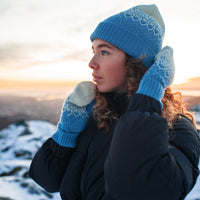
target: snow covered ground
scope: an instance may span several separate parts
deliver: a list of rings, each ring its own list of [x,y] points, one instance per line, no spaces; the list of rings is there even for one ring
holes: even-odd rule
[[[55,200],[61,200],[59,194],[50,194],[41,188],[35,183],[30,179],[21,177],[19,176],[8,176],[6,177],[2,177],[0,180],[0,199],[4,197],[4,198],[8,198],[14,200],[46,200],[50,199]]]
[[[7,128],[1,131],[0,132],[0,181],[0,198],[8,198],[8,200],[59,200],[61,199],[58,193],[56,194],[51,194],[47,192],[38,185],[31,179],[28,176],[28,172],[31,160],[38,149],[44,142],[52,134],[56,127],[48,122],[42,121],[23,121],[11,125]]]
[[[9,200],[61,200],[61,199],[58,193],[54,194],[51,194],[47,192],[38,185],[31,179],[28,176],[28,172],[31,160],[38,149],[44,142],[48,138],[52,135],[56,128],[54,125],[45,121],[22,121],[11,125],[7,128],[1,131],[0,132],[0,195],[0,199]],[[188,196],[187,196],[186,200],[200,200],[200,176],[195,186]],[[195,117],[200,124],[200,112],[196,112]]]

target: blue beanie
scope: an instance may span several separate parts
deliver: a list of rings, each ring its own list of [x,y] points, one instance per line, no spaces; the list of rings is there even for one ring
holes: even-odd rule
[[[153,64],[155,55],[161,50],[165,31],[165,26],[161,15],[156,5],[140,5],[119,13],[110,17],[98,24],[98,25],[90,37],[92,43],[94,39],[101,39],[108,42],[117,47],[132,57],[137,59],[144,56],[144,60],[142,62],[147,69]]]

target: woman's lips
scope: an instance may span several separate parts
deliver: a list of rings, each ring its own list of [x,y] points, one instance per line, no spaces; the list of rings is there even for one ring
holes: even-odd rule
[[[94,83],[95,82],[99,82],[102,78],[101,77],[94,74],[92,74],[93,78]]]

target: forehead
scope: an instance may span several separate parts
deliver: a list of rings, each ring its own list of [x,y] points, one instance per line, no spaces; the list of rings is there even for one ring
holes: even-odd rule
[[[110,43],[100,39],[96,39],[93,41],[92,48],[97,48],[106,47],[114,49],[116,48],[118,47],[116,47]]]

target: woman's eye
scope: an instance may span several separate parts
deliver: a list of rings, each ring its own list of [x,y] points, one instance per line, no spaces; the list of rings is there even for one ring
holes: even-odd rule
[[[109,53],[107,51],[103,50],[101,52],[102,55],[108,55]]]

